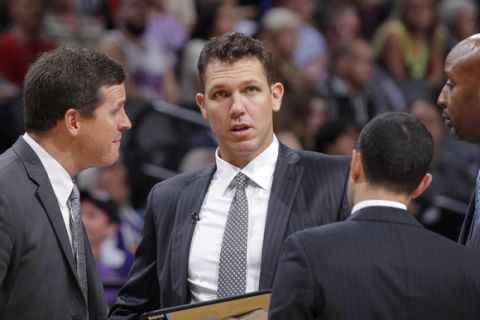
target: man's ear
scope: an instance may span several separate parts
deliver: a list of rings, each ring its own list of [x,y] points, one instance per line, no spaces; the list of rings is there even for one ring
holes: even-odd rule
[[[427,188],[430,184],[432,180],[432,175],[429,173],[427,173],[423,178],[413,193],[411,194],[411,198],[414,199],[421,195]]]
[[[81,120],[80,122],[81,116],[79,112],[79,111],[73,108],[69,108],[65,113],[64,117],[64,121],[67,131],[73,136],[74,136],[78,135],[81,127]]]
[[[208,113],[205,106],[205,97],[203,93],[197,93],[195,97],[196,103],[200,110],[202,115],[205,119],[208,119]]]
[[[274,112],[280,111],[282,99],[284,93],[284,89],[283,85],[279,82],[276,83],[275,83],[271,86],[272,98],[272,108]]]
[[[355,182],[357,182],[364,179],[364,170],[361,158],[361,155],[357,150],[353,149],[352,152],[352,157],[351,161],[350,170],[351,179]]]

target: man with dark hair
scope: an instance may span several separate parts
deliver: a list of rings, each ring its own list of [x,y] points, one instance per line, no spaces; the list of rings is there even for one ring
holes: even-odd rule
[[[132,126],[123,109],[125,101],[124,72],[121,66],[103,54],[92,50],[59,48],[40,57],[32,66],[27,74],[24,89],[26,133],[8,150],[0,156],[0,318],[12,320],[19,319],[48,319],[52,320],[77,319],[104,319],[106,315],[106,305],[101,284],[95,271],[94,261],[81,220],[78,190],[72,179],[83,169],[94,166],[109,166],[118,158],[122,132]]]
[[[144,237],[138,249],[130,278],[120,292],[119,299],[112,309],[111,319],[137,319],[139,314],[150,310],[246,293],[271,288],[281,245],[286,235],[298,230],[343,219],[349,212],[346,196],[346,184],[348,176],[348,161],[343,158],[331,157],[311,152],[294,151],[279,143],[273,132],[272,113],[279,110],[283,93],[283,84],[273,81],[270,53],[261,42],[238,33],[233,33],[207,41],[198,63],[203,92],[196,94],[196,101],[203,115],[208,121],[219,142],[214,163],[197,172],[180,175],[157,184],[152,190],[148,200],[145,217]]]
[[[447,56],[444,68],[447,80],[438,98],[438,104],[443,109],[442,113],[446,126],[450,128],[450,133],[452,137],[472,143],[480,144],[480,98],[478,85],[480,78],[480,34],[475,34],[463,40],[454,47]],[[459,242],[480,251],[480,172],[476,184],[476,188],[466,215],[464,221],[460,235]]]
[[[353,206],[352,214],[346,221],[301,231],[292,235],[285,241],[274,283],[269,316],[269,320],[288,319],[438,319],[479,319],[480,315],[480,258],[466,248],[426,229],[407,210],[408,203],[422,193],[432,180],[427,172],[433,153],[433,143],[431,135],[419,121],[406,113],[387,113],[374,119],[364,127],[359,138],[358,150],[353,150],[349,186],[349,202]]]

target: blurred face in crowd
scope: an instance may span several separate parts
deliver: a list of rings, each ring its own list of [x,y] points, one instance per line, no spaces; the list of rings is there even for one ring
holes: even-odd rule
[[[480,35],[477,34],[457,44],[448,55],[446,60],[444,69],[446,76],[446,82],[439,96],[438,101],[439,106],[443,109],[442,116],[452,136],[473,143],[480,143],[480,130],[478,130],[480,123],[480,91],[478,87],[480,80]]]
[[[358,14],[354,9],[349,7],[342,11],[338,16],[337,22],[335,28],[337,38],[336,41],[352,40],[359,36],[361,27],[360,22],[360,17],[359,19]]]
[[[215,20],[213,28],[213,36],[219,36],[234,31],[237,20],[236,4],[232,1],[224,1],[220,6],[215,17]]]
[[[38,33],[40,29],[43,22],[44,14],[44,6],[41,0],[17,0],[12,3],[11,12],[15,24],[24,30],[31,33]]]
[[[420,120],[427,129],[431,134],[435,145],[438,146],[441,142],[443,134],[444,129],[438,109],[434,104],[429,101],[419,99],[412,103],[410,107],[410,114],[414,116],[416,119]]]
[[[279,51],[278,54],[283,57],[288,58],[292,56],[297,45],[298,27],[293,26],[291,27],[287,27],[280,31],[275,34],[274,33],[274,37],[276,42],[276,47],[275,49]]]
[[[82,202],[81,206],[82,214],[82,218],[89,241],[92,246],[96,246],[101,245],[102,242],[112,235],[117,231],[117,224],[109,221],[107,213],[93,203],[93,202],[86,200]]]
[[[128,0],[124,2],[119,10],[119,24],[131,35],[135,37],[140,37],[144,32],[146,28],[146,24],[149,7],[146,1],[142,0]]]
[[[354,45],[352,45],[349,72],[350,83],[357,89],[361,89],[367,86],[371,81],[373,76],[373,72],[374,58],[372,50],[370,46],[367,42],[363,40],[358,39],[354,41]]]
[[[454,27],[457,38],[461,40],[473,34],[478,31],[478,10],[471,8],[473,9],[466,9],[459,12],[458,18],[456,18]]]
[[[312,17],[314,10],[314,4],[312,0],[284,0],[282,4],[283,5],[290,9],[294,11],[301,16],[304,21],[309,21]]]
[[[420,31],[426,31],[431,27],[434,22],[435,16],[435,7],[432,0],[406,0],[404,4],[404,17],[406,22],[413,30]]]
[[[315,135],[319,129],[327,120],[327,106],[325,100],[321,97],[313,96],[309,103],[309,111],[308,115],[306,119],[306,130],[309,135]]]
[[[128,173],[126,167],[121,164],[117,163],[110,167],[100,169],[99,173],[98,182],[98,187],[104,191],[108,192],[114,201],[121,206],[128,205],[130,200],[130,188],[128,178]]]
[[[131,124],[129,119],[125,112],[124,107],[126,97],[124,84],[117,84],[119,85],[104,86],[100,88],[100,93],[102,97],[101,103],[95,110],[92,117],[84,117],[79,113],[77,113],[78,119],[78,136],[79,140],[77,153],[79,156],[76,161],[80,162],[77,167],[84,168],[95,166],[103,167],[111,165],[118,159],[122,135],[122,132],[130,128]]]
[[[197,94],[196,101],[203,115],[209,122],[212,130],[219,140],[219,151],[222,159],[238,167],[242,168],[268,147],[273,140],[273,112],[279,111],[283,94],[283,86],[279,82],[269,85],[265,71],[263,66],[257,58],[246,57],[231,63],[213,60],[208,63],[205,74],[205,92]]]

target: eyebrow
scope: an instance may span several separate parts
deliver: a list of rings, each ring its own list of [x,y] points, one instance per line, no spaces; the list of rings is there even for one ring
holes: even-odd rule
[[[241,86],[254,85],[260,86],[262,82],[256,79],[248,79],[246,80],[241,82],[240,84]],[[220,89],[223,89],[230,86],[224,83],[220,83],[208,88],[208,91],[212,91]]]

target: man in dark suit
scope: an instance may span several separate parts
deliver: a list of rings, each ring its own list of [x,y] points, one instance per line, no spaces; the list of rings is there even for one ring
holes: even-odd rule
[[[238,33],[234,33],[209,40],[202,51],[198,64],[200,77],[204,90],[196,96],[197,103],[219,141],[215,163],[197,172],[177,176],[155,185],[149,196],[145,218],[144,237],[138,249],[129,280],[121,290],[116,305],[112,306],[111,319],[136,319],[141,312],[271,288],[281,246],[286,235],[298,230],[343,219],[349,212],[346,196],[346,187],[348,176],[348,162],[345,158],[333,157],[311,152],[294,151],[279,143],[273,132],[272,113],[279,110],[283,93],[283,84],[273,81],[270,53],[261,42]],[[230,217],[245,215],[248,210],[247,221],[238,222],[233,229],[240,233],[230,243]],[[235,275],[236,284],[228,283],[222,272],[225,267],[227,276]],[[230,252],[230,263],[224,263],[225,252]],[[237,177],[247,178],[243,187]],[[233,270],[241,265],[244,271]],[[239,243],[243,243],[239,248],[231,249]],[[242,210],[235,206],[243,204]]]
[[[0,157],[0,319],[38,319],[61,320],[69,319],[98,320],[106,318],[106,306],[103,289],[96,274],[94,261],[82,223],[77,195],[78,191],[71,178],[86,167],[111,165],[118,157],[122,131],[132,126],[123,109],[125,100],[124,71],[121,66],[103,54],[89,50],[60,48],[42,56],[34,63],[27,74],[24,90],[25,118],[26,133]]]
[[[419,121],[405,113],[387,113],[374,119],[362,130],[359,140],[359,148],[353,152],[349,185],[349,201],[353,205],[352,214],[346,221],[301,231],[290,236],[285,242],[274,282],[269,315],[269,320],[290,319],[410,319],[480,319],[480,258],[467,248],[426,229],[406,210],[409,201],[418,196],[428,187],[431,177],[427,172],[433,153],[432,137]]]
[[[480,144],[480,107],[479,83],[480,63],[480,33],[469,37],[460,42],[451,50],[446,59],[444,68],[447,80],[438,98],[438,104],[443,109],[442,113],[446,126],[450,128],[450,133],[452,137],[473,143]],[[467,214],[464,221],[460,235],[459,242],[468,246],[475,247],[477,251],[480,251],[480,180],[477,178],[477,184],[476,191],[472,198]]]

